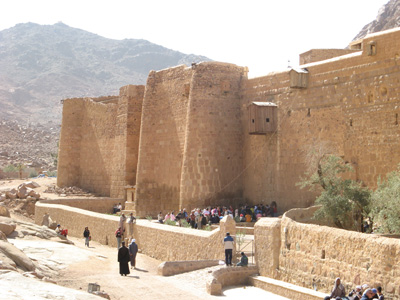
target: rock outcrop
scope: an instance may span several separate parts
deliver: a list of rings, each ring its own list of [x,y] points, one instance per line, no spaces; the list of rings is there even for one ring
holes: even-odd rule
[[[353,40],[357,40],[362,38],[368,34],[382,31],[394,28],[400,26],[400,0],[390,0],[387,4],[381,7],[375,20],[368,24],[363,27],[362,29]]]

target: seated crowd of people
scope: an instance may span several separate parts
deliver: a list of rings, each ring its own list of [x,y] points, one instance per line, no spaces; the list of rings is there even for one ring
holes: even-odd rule
[[[379,285],[377,288],[370,288],[368,284],[364,284],[356,287],[346,296],[345,288],[341,282],[340,278],[336,278],[335,283],[330,295],[325,297],[324,300],[332,300],[330,299],[339,300],[366,300],[375,299],[384,300],[384,297],[382,293],[382,289]]]
[[[230,215],[238,221],[241,222],[254,222],[263,217],[273,217],[277,216],[277,205],[274,200],[270,205],[264,205],[262,204],[253,206],[245,205],[235,209],[231,206],[221,206],[207,207],[203,209],[197,208],[188,213],[185,208],[176,215],[174,211],[168,213],[164,216],[161,211],[158,215],[158,221],[163,224],[169,220],[174,221],[180,226],[182,226],[182,220],[185,220],[193,229],[201,229],[208,225],[218,224],[225,215]]]

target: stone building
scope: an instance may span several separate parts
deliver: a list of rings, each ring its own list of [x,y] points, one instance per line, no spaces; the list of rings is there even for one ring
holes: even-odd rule
[[[146,86],[126,86],[121,88],[119,96],[90,99],[65,99],[64,104],[59,153],[58,186],[78,186],[104,196],[124,198],[125,186],[136,185],[134,208],[138,216],[154,215],[160,211],[187,209],[217,204],[234,205],[241,203],[251,204],[277,202],[280,211],[295,207],[306,207],[313,203],[316,195],[306,190],[300,190],[296,184],[309,166],[309,153],[331,153],[341,156],[354,166],[355,178],[374,188],[378,178],[395,169],[400,161],[399,140],[400,86],[400,28],[369,35],[351,44],[348,49],[311,50],[300,55],[300,69],[290,69],[253,79],[247,78],[247,68],[225,63],[209,62],[150,72]]]

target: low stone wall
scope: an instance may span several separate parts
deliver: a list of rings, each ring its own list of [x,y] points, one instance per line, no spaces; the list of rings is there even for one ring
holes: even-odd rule
[[[324,297],[328,295],[326,294],[302,287],[297,286],[289,283],[262,276],[253,276],[249,278],[250,284],[254,286],[275,294],[294,300],[319,300],[324,299]]]
[[[165,276],[169,276],[179,274],[196,270],[203,269],[209,267],[216,266],[219,264],[220,260],[202,260],[198,261],[176,261],[164,262],[158,266],[158,275]]]
[[[233,237],[235,236],[235,221],[230,217],[225,217],[220,223],[220,228],[212,231],[195,230],[190,228],[185,228],[146,221],[144,220],[136,223],[134,227],[134,235],[138,242],[139,247],[142,249],[142,253],[152,257],[166,261],[212,260],[224,260],[225,256],[224,251],[223,240],[226,232],[230,232]]]
[[[220,224],[220,228],[212,231],[205,231],[173,226],[150,222],[147,220],[138,220],[133,228],[134,237],[142,253],[160,260],[167,261],[214,260],[224,260],[224,254],[223,239],[226,232],[230,232],[233,237],[235,236],[235,221],[230,217],[224,217]],[[43,216],[46,212],[63,227],[68,229],[69,235],[76,237],[83,237],[84,228],[88,226],[91,233],[92,240],[99,242],[103,244],[117,247],[117,241],[115,237],[115,231],[118,227],[119,217],[85,210],[78,208],[57,204],[53,201],[44,200],[36,202],[35,223],[41,225]],[[71,204],[71,199],[59,199],[57,203],[66,203]],[[96,210],[95,205],[101,202],[92,202],[91,210]]]
[[[386,297],[397,299],[400,295],[400,255],[400,244],[398,239],[389,238],[371,234],[367,234],[312,224],[299,223],[287,216],[291,216],[302,221],[308,218],[309,209],[303,213],[298,209],[293,212],[289,211],[281,219],[263,218],[255,224],[255,234],[256,262],[260,271],[260,275],[287,282],[300,286],[328,293],[332,288],[336,277],[340,277],[347,291],[351,290],[357,285],[366,283],[370,286],[382,286]]]
[[[50,217],[64,228],[68,229],[68,235],[76,237],[82,237],[83,241],[83,232],[85,227],[88,226],[91,233],[92,240],[99,242],[103,244],[117,247],[117,242],[115,236],[115,232],[118,226],[119,217],[115,216],[98,213],[64,205],[48,203],[44,203],[41,201],[37,201],[35,208],[35,223],[41,226],[43,217],[46,212],[50,215]]]
[[[108,198],[104,197],[96,198],[76,198],[72,199],[68,198],[64,198],[51,200],[41,200],[41,203],[58,204],[64,205],[72,207],[79,208],[90,211],[101,213],[106,213],[113,214],[113,208],[115,204],[121,203],[124,208],[125,201],[124,199],[114,198]]]
[[[213,272],[213,276],[211,280],[206,283],[206,288],[208,293],[212,295],[222,295],[222,288],[228,286],[241,285],[245,285],[249,283],[249,277],[253,275],[258,274],[258,270],[257,266],[250,266],[246,267],[223,267]]]

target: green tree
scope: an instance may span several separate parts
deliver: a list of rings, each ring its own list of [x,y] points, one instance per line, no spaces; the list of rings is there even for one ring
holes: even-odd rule
[[[25,168],[25,165],[21,163],[18,163],[16,167],[18,171],[19,175],[19,179],[22,179],[22,172]]]
[[[397,170],[386,175],[386,180],[378,179],[378,187],[372,194],[371,208],[370,217],[377,226],[377,231],[383,233],[400,233],[400,164]]]
[[[17,170],[17,169],[14,165],[11,164],[7,165],[7,166],[3,168],[3,170],[5,173],[9,173],[16,172]]]
[[[369,189],[363,187],[361,183],[350,179],[346,179],[346,173],[352,172],[353,168],[348,164],[344,162],[341,158],[334,155],[324,155],[318,161],[317,166],[317,170],[299,183],[301,188],[307,187],[313,190],[320,187],[321,193],[314,202],[322,207],[315,212],[315,219],[320,220],[344,229],[361,230],[362,226],[363,218],[369,213],[370,193]]]

